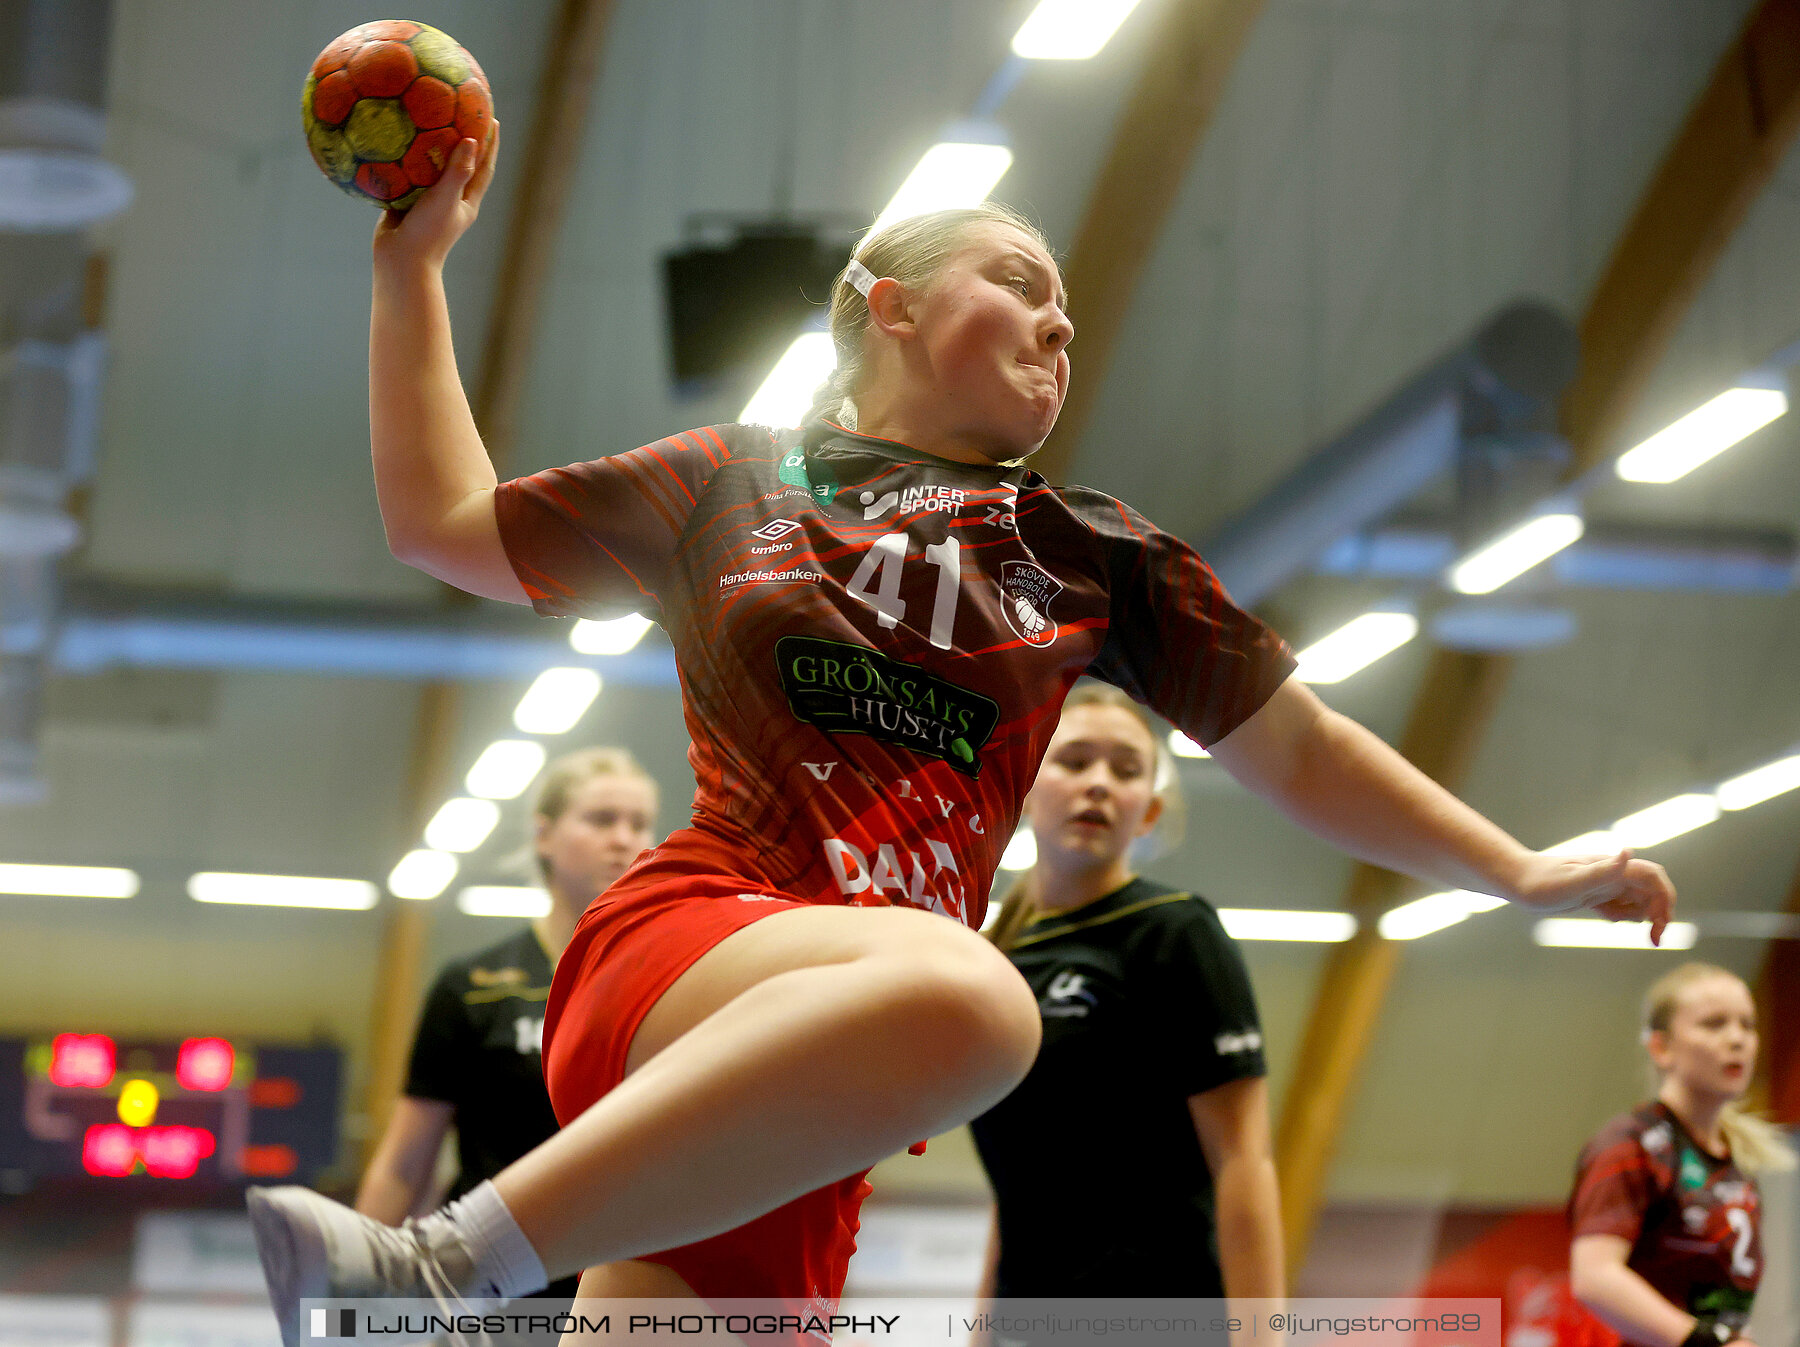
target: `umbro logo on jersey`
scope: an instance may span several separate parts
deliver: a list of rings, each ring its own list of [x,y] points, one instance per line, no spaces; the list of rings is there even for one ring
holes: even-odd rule
[[[779,517],[752,531],[751,536],[758,537],[770,542],[778,541],[801,527],[799,523],[789,519]]]
[[[1256,1030],[1249,1030],[1239,1033],[1226,1032],[1216,1036],[1214,1040],[1215,1051],[1222,1057],[1261,1050],[1263,1043],[1262,1035]]]

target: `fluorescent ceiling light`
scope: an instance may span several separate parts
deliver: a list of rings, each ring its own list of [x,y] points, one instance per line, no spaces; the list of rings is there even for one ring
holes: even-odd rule
[[[1557,917],[1541,919],[1533,927],[1533,939],[1538,945],[1550,947],[1644,949],[1658,948],[1650,944],[1648,922],[1616,923],[1601,919]],[[1661,950],[1686,950],[1693,946],[1697,937],[1697,927],[1692,923],[1672,922],[1665,928]]]
[[[807,332],[796,338],[740,413],[738,420],[743,423],[785,428],[799,425],[811,405],[814,394],[835,368],[836,353],[830,334],[823,332]]]
[[[589,669],[577,667],[559,667],[546,670],[537,677],[515,709],[514,724],[522,732],[538,734],[560,734],[573,727],[585,713],[601,689],[602,681],[597,673]]]
[[[1412,614],[1400,612],[1371,612],[1361,616],[1297,654],[1297,676],[1307,684],[1327,684],[1341,681],[1411,640],[1417,633],[1419,623]]]
[[[1580,538],[1584,530],[1583,518],[1571,513],[1551,513],[1537,516],[1473,553],[1451,568],[1450,581],[1453,588],[1465,594],[1483,594],[1492,592]]]
[[[1634,848],[1646,848],[1680,835],[1716,820],[1720,813],[1720,805],[1713,795],[1692,793],[1678,796],[1627,816],[1614,824],[1612,831],[1618,836],[1621,845]]]
[[[546,760],[546,752],[542,745],[532,740],[503,739],[490,744],[471,767],[465,779],[465,786],[471,795],[487,799],[514,799],[537,777]]]
[[[446,852],[470,852],[480,846],[492,831],[499,818],[499,807],[489,800],[458,797],[445,802],[424,829],[424,839],[428,847]]]
[[[1785,413],[1788,407],[1786,395],[1781,390],[1739,387],[1726,391],[1621,456],[1615,465],[1618,476],[1627,481],[1661,484],[1675,481]]]
[[[1761,802],[1800,786],[1800,753],[1768,764],[1722,783],[1714,794],[1719,805],[1725,810],[1739,810]]]
[[[1030,870],[1037,860],[1037,848],[1034,834],[1028,826],[1021,826],[1015,833],[1007,847],[1000,862],[1000,869],[1014,872]]]
[[[374,907],[378,897],[377,887],[368,881],[332,878],[217,872],[199,872],[190,877],[186,890],[194,901],[211,903],[306,907],[346,910],[364,910]]]
[[[1415,939],[1458,923],[1477,913],[1493,910],[1505,904],[1502,899],[1465,890],[1430,894],[1390,910],[1379,919],[1378,930],[1388,940],[1406,940]]]
[[[471,886],[460,891],[456,900],[457,907],[468,915],[517,918],[534,918],[546,915],[551,909],[551,899],[545,890],[532,887],[508,886]]]
[[[1076,60],[1090,58],[1098,52],[1135,8],[1140,0],[1041,0],[1013,38],[1012,49],[1018,56],[1030,59]]]
[[[870,228],[869,238],[894,221],[939,210],[975,206],[984,201],[1011,164],[1013,157],[1009,148],[1001,144],[946,141],[929,149]]]
[[[85,866],[0,863],[0,893],[20,895],[125,899],[135,896],[139,890],[139,876],[129,869]]]
[[[570,644],[578,653],[606,655],[624,654],[634,648],[653,624],[647,617],[633,613],[617,619],[605,621],[578,620],[571,632]]]
[[[1545,849],[1546,854],[1567,855],[1584,855],[1615,854],[1625,845],[1613,831],[1604,829],[1587,832]]]
[[[1221,908],[1217,911],[1223,927],[1232,938],[1239,940],[1292,941],[1335,943],[1348,940],[1357,930],[1357,920],[1349,913],[1325,911]]]
[[[458,872],[458,863],[455,856],[439,850],[418,849],[407,853],[397,864],[388,877],[388,890],[397,897],[405,899],[431,899],[443,892]]]
[[[1183,732],[1176,730],[1169,734],[1167,743],[1170,750],[1177,757],[1193,759],[1207,759],[1211,757],[1209,751]]]

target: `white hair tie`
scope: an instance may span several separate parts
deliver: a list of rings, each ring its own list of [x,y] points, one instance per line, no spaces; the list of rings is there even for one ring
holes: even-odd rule
[[[860,293],[866,298],[878,278],[858,261],[852,259],[845,271],[845,278]]]

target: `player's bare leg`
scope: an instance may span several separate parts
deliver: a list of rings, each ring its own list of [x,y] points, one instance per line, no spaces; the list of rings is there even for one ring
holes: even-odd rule
[[[563,1334],[559,1347],[604,1347],[608,1344],[633,1340],[619,1328],[617,1312],[611,1309],[611,1303],[621,1299],[640,1300],[679,1300],[698,1299],[698,1295],[680,1275],[664,1265],[636,1260],[625,1260],[587,1269],[582,1275],[572,1312],[581,1315],[583,1300],[590,1302],[586,1317],[596,1320],[610,1312],[615,1321],[610,1332],[586,1332],[578,1330]],[[740,1340],[728,1335],[720,1338],[721,1342],[735,1343]],[[684,1334],[684,1343],[697,1339]]]
[[[725,938],[682,975],[646,1017],[632,1044],[625,1081],[546,1143],[445,1211],[394,1230],[302,1188],[251,1190],[247,1205],[287,1347],[298,1344],[298,1302],[309,1296],[417,1296],[457,1305],[527,1294],[561,1275],[714,1236],[980,1113],[1022,1080],[1037,1050],[1040,1023],[1035,999],[1004,955],[962,925],[911,908],[857,909],[818,906],[779,911]]]
[[[552,1279],[594,1265],[707,1238],[966,1120],[1001,1098],[1022,1078],[1037,1050],[1040,1023],[1035,1000],[1007,959],[974,932],[940,917],[908,909],[810,908],[782,911],[731,934],[701,958],[660,999],[634,1037],[626,1081],[551,1139],[497,1176],[494,1185]]]

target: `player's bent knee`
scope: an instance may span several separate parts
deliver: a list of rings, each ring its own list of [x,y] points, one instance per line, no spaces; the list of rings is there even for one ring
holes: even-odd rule
[[[1002,1096],[1021,1080],[1035,1057],[1042,1031],[1036,1005],[1028,986],[1006,960],[983,941],[994,957],[941,957],[918,960],[901,972],[905,1006],[897,1020],[921,1071],[984,1095],[997,1090]]]

